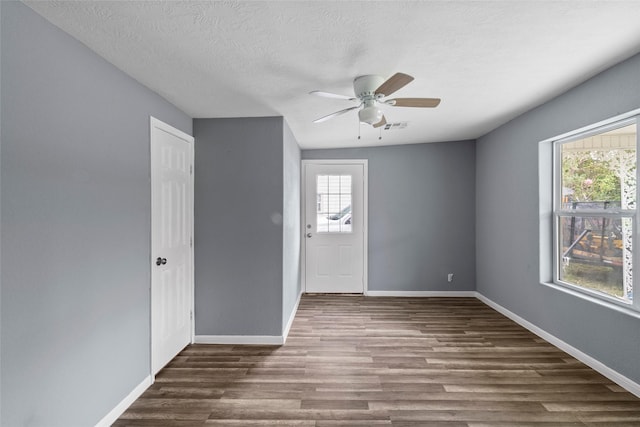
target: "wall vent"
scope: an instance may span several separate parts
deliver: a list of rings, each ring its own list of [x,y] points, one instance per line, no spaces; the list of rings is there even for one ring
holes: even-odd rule
[[[408,126],[408,122],[397,122],[393,123],[388,123],[384,126],[384,130],[397,130],[406,128]]]

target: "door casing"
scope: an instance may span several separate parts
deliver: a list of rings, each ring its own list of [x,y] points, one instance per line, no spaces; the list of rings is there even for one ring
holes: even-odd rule
[[[324,165],[358,164],[363,166],[364,175],[363,192],[363,294],[367,295],[368,289],[368,159],[307,159],[301,161],[302,166],[301,177],[302,181],[301,186],[301,257],[301,273],[302,289],[306,294],[306,245],[305,236],[307,232],[306,228],[306,190],[307,186],[306,177],[306,168],[308,164]]]

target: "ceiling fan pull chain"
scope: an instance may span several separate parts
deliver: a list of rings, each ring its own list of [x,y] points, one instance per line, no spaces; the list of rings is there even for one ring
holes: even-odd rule
[[[383,139],[382,138],[382,127],[380,127],[379,130],[379,140]]]
[[[361,138],[361,123],[362,122],[358,121],[358,138],[356,139],[360,140]]]

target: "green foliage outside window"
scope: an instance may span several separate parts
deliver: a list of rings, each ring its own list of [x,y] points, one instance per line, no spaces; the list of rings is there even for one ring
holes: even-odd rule
[[[621,185],[620,178],[616,173],[616,167],[611,160],[600,160],[604,155],[596,151],[578,151],[563,154],[563,190],[567,196],[567,201],[583,202],[596,201],[619,201],[621,196]]]

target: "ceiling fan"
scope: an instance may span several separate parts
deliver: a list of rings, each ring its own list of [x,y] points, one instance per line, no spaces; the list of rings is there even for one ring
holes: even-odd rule
[[[400,107],[434,108],[442,101],[438,98],[406,98],[382,99],[395,92],[414,80],[412,76],[402,73],[396,73],[385,81],[383,77],[376,75],[366,75],[355,78],[353,82],[355,97],[320,91],[313,91],[309,94],[325,97],[359,102],[359,105],[341,110],[314,120],[314,123],[320,123],[353,110],[360,109],[358,113],[360,122],[371,124],[375,129],[386,124],[386,119],[379,105],[386,105]]]

